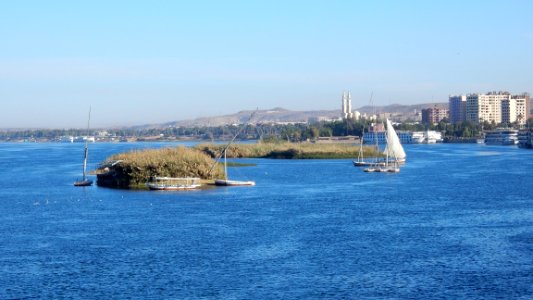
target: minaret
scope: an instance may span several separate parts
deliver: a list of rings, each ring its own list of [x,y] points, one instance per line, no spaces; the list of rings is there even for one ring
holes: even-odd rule
[[[347,116],[348,118],[352,118],[352,109],[351,98],[351,94],[352,93],[348,92],[347,101]]]
[[[343,91],[342,98],[342,114],[343,118],[346,118],[347,116],[347,101],[346,92]]]

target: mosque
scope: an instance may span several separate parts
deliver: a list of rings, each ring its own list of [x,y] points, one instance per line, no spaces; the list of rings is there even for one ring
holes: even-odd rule
[[[342,118],[345,119],[353,119],[358,120],[361,118],[361,114],[357,111],[353,112],[352,111],[351,93],[349,91],[347,92],[343,91],[342,98]]]

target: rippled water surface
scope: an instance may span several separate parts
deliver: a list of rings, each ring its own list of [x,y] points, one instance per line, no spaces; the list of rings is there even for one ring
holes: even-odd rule
[[[0,144],[0,298],[200,298],[204,299],[327,298],[533,298],[533,151],[507,147],[476,145],[407,145],[408,162],[399,174],[365,173],[353,167],[350,160],[276,160],[258,159],[240,160],[256,163],[253,167],[229,168],[234,179],[255,179],[256,187],[217,188],[188,192],[159,192],[118,190],[96,187],[76,188],[71,185],[81,174],[82,144]],[[90,169],[109,155],[131,149],[168,146],[173,144],[124,144],[90,144]]]

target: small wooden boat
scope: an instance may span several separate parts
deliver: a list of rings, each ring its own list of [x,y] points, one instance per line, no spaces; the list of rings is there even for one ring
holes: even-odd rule
[[[247,123],[252,119],[256,112],[253,112],[243,127],[234,135],[232,139],[224,148],[221,154],[224,156],[224,179],[215,179],[214,184],[217,186],[255,186],[255,181],[248,181],[230,180],[228,179],[227,162],[227,151],[229,147],[240,133],[246,126]],[[209,172],[211,172],[218,161],[220,157],[218,157],[215,161]]]
[[[153,177],[150,181],[145,184],[151,190],[187,190],[196,189],[201,187],[200,178],[192,177],[184,177],[180,178],[176,177]]]
[[[73,185],[78,187],[87,186],[91,186],[93,183],[93,181],[89,179],[84,179],[86,180],[81,180],[75,181]]]
[[[363,171],[366,172],[376,172],[377,169],[373,167],[367,167],[369,168],[364,168]]]
[[[245,181],[233,180],[229,180],[227,174],[228,174],[227,169],[227,156],[226,158],[227,147],[223,150],[224,152],[224,179],[216,179],[214,183],[218,186],[253,186],[255,185],[255,181]]]
[[[215,181],[215,185],[220,186],[254,186],[256,182],[252,181],[242,181],[234,180],[220,179],[216,179]]]
[[[356,167],[374,166],[385,166],[385,162],[378,162],[360,161],[353,161],[353,165]]]

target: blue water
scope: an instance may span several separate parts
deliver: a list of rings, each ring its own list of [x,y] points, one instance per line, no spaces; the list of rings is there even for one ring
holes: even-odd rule
[[[0,298],[165,298],[239,299],[388,298],[482,298],[533,299],[533,151],[507,147],[476,145],[407,145],[408,162],[399,174],[365,173],[353,167],[350,160],[281,160],[251,159],[242,161],[257,163],[254,167],[229,168],[234,179],[255,179],[256,187],[215,188],[202,191],[180,192],[128,191],[96,187],[76,188],[71,185],[81,174],[82,144],[0,144]],[[97,144],[90,144],[90,169],[109,155],[131,149],[168,146],[173,144]]]

